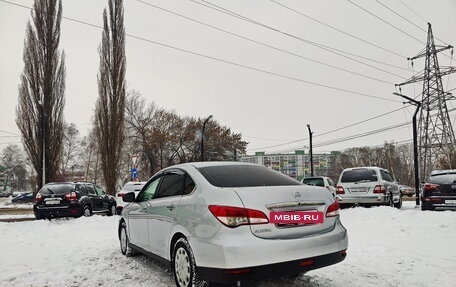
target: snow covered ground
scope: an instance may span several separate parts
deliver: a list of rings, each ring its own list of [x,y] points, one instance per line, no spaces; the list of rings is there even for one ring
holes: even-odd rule
[[[259,287],[297,286],[318,287],[418,286],[423,287],[444,286],[455,286],[456,276],[456,212],[449,211],[439,212],[424,211],[414,208],[414,202],[408,201],[401,210],[388,207],[342,209],[341,218],[349,233],[349,248],[346,260],[336,265],[309,272],[292,282],[281,279],[259,282],[255,285]],[[125,257],[120,253],[117,235],[118,216],[95,216],[88,218],[33,221],[10,223],[0,223],[0,286],[148,286],[161,287],[174,286],[172,275],[165,267],[142,255],[131,257]]]

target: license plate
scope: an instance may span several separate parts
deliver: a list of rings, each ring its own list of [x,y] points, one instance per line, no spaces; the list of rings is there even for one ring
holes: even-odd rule
[[[270,212],[270,222],[278,224],[318,224],[324,222],[324,216],[323,212],[317,212],[308,211],[304,212]]]
[[[456,200],[445,200],[445,204],[449,204],[456,205]]]
[[[60,200],[49,200],[44,202],[46,203],[44,204],[51,205],[60,204]]]

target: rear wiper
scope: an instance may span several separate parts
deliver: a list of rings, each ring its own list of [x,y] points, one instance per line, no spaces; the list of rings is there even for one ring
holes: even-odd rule
[[[55,194],[55,192],[54,192],[49,188],[47,186],[47,190],[50,192],[52,193],[50,194]]]

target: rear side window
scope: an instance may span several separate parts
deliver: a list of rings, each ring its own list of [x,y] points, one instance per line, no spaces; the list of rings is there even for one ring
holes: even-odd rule
[[[447,174],[438,174],[432,175],[429,177],[429,181],[430,183],[441,184],[456,184],[456,173],[449,173]]]
[[[372,181],[376,181],[378,180],[375,169],[356,169],[352,170],[348,170],[342,173],[341,182],[357,182],[366,181],[364,182]]]
[[[380,170],[381,175],[383,179],[384,180],[390,182],[394,182],[394,178],[393,177],[389,172],[382,170]]]
[[[62,195],[72,191],[74,191],[74,184],[70,183],[64,183],[60,184],[49,184],[45,185],[41,188],[39,192],[44,195],[49,195],[53,194],[58,195]]]
[[[177,195],[182,195],[183,193],[184,186],[185,174],[179,173],[167,173],[169,174],[165,174],[164,178],[163,178],[158,191],[155,197],[156,198],[167,197]]]
[[[280,186],[301,185],[301,183],[292,178],[271,169],[262,166],[250,165],[225,165],[221,166],[210,166],[201,168],[197,168],[200,172],[210,184],[219,187],[244,187],[267,186]]]

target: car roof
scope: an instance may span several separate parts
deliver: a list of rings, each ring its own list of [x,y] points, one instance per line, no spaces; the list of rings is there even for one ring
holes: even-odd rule
[[[45,184],[95,184],[91,182],[81,181],[64,181],[62,182],[49,182]]]
[[[132,181],[125,183],[125,185],[143,185],[147,183],[147,181]]]
[[[316,179],[325,178],[329,178],[326,176],[308,176],[310,177],[305,177],[302,179]]]
[[[350,170],[365,169],[370,169],[383,170],[387,171],[387,169],[376,166],[367,166],[363,167],[357,167],[347,168],[343,170],[345,171]]]
[[[245,166],[259,166],[263,167],[263,166],[256,164],[243,162],[231,161],[209,161],[207,162],[193,162],[180,164],[168,167],[166,169],[172,168],[187,167],[192,166],[190,167],[199,168],[214,166],[230,166],[234,165]]]
[[[431,177],[432,175],[443,174],[456,173],[456,169],[447,169],[443,170],[435,170],[431,171],[431,175],[430,173]]]

